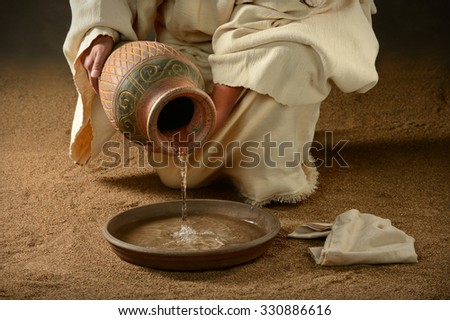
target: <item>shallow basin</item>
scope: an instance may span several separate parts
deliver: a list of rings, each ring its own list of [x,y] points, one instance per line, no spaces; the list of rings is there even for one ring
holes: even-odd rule
[[[277,235],[280,229],[280,223],[278,219],[264,209],[253,207],[243,203],[220,200],[187,200],[187,223],[195,225],[196,221],[207,220],[215,225],[220,224],[229,231],[238,235],[238,240],[222,243],[209,247],[201,246],[197,248],[186,245],[171,247],[159,241],[158,231],[154,225],[167,226],[176,223],[181,229],[181,201],[173,201],[156,203],[134,208],[120,213],[107,222],[103,230],[103,234],[115,253],[123,260],[138,265],[158,269],[183,271],[206,270],[225,268],[241,264],[255,259],[267,251],[272,241]],[[211,232],[217,232],[213,227]]]

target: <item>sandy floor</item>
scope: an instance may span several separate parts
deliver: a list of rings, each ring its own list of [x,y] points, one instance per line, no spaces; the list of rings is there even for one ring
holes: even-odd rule
[[[390,46],[381,50],[378,67],[381,76],[378,86],[365,95],[343,95],[335,91],[323,105],[321,117],[317,130],[317,140],[324,143],[325,131],[332,131],[335,140],[349,140],[341,153],[349,167],[320,166],[319,190],[307,200],[297,205],[271,205],[266,208],[281,220],[282,230],[267,253],[253,262],[225,270],[201,272],[169,272],[152,270],[123,262],[112,253],[101,232],[104,222],[119,212],[140,205],[179,198],[179,191],[165,188],[150,168],[137,168],[138,154],[132,154],[129,167],[107,169],[100,167],[101,157],[85,167],[74,166],[67,154],[71,122],[76,95],[68,68],[61,57],[50,63],[9,64],[4,60],[0,75],[1,206],[0,223],[0,298],[8,299],[450,299],[450,256],[449,252],[450,194],[450,100],[448,49],[433,41],[433,46],[418,48]],[[304,241],[285,237],[298,225],[308,221],[333,221],[336,215],[353,208],[390,219],[394,225],[415,238],[419,260],[418,264],[338,267],[319,267],[308,254],[308,247],[321,245],[322,240]],[[223,184],[211,188],[188,191],[188,198],[241,200],[234,190]],[[324,159],[324,150],[316,153],[317,159]]]

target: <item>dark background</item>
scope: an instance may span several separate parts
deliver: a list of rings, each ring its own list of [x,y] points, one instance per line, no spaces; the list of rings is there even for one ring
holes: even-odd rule
[[[62,52],[62,45],[70,24],[71,16],[68,0],[64,1],[60,0],[56,1],[47,0],[33,1],[10,1],[0,0],[0,23],[2,34],[0,60],[4,62],[15,60],[33,62],[49,59],[55,61],[65,61]],[[380,42],[380,54],[387,50],[397,50],[404,49],[406,53],[423,52],[427,50],[435,50],[440,49],[448,51],[450,35],[449,36],[450,1],[444,0],[425,1],[421,0],[379,0],[375,2],[379,12],[373,18],[373,25]]]

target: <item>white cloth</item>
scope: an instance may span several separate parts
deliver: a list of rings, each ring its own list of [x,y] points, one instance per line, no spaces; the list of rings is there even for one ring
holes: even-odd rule
[[[310,248],[310,252],[317,264],[325,266],[353,265],[358,264],[377,264],[400,263],[418,263],[418,258],[414,246],[415,239],[392,225],[390,220],[366,213],[360,213],[357,209],[353,209],[339,215],[334,222],[331,232],[327,237],[323,247],[316,247]]]
[[[313,222],[305,223],[298,227],[292,232],[287,237],[294,238],[303,239],[307,239],[324,238],[330,234],[333,223]]]
[[[296,0],[278,1],[261,0],[249,1],[242,0],[237,2],[242,4],[235,7],[229,22],[222,25],[214,32],[213,43],[214,52],[209,58],[211,65],[214,82],[234,86],[244,86],[263,94],[268,94],[280,103],[291,106],[321,102],[328,96],[332,83],[345,92],[365,92],[374,86],[379,78],[373,65],[378,51],[378,43],[371,26],[370,18],[366,15],[369,11],[362,9],[370,3],[351,0],[339,0],[327,1],[320,7],[311,7]],[[305,47],[312,48],[310,52]]]
[[[84,164],[99,153],[115,131],[106,118],[98,98],[90,86],[79,57],[97,35],[110,35],[115,41],[144,39],[155,25],[156,39],[178,49],[196,64],[205,80],[208,94],[215,83],[250,89],[236,107],[226,125],[211,138],[225,146],[231,141],[260,143],[267,133],[273,133],[279,146],[284,142],[292,142],[293,148],[286,156],[290,157],[296,152],[302,152],[302,162],[295,168],[301,174],[290,177],[294,168],[260,166],[244,171],[242,167],[229,168],[219,167],[214,170],[210,168],[190,169],[191,187],[207,184],[211,177],[226,174],[253,205],[274,201],[296,202],[314,191],[317,173],[304,149],[312,141],[321,102],[327,97],[333,83],[346,92],[365,92],[376,84],[378,77],[375,67],[378,44],[371,27],[370,8],[372,1],[342,0],[316,2],[317,8],[298,0],[194,0],[186,1],[164,0],[97,0],[85,1],[71,0],[72,23],[64,45],[64,52],[72,71],[79,94],[71,133],[70,156],[77,164]],[[158,170],[161,180],[171,186],[175,185],[173,174],[168,170]],[[264,113],[257,109],[262,102]],[[239,161],[239,155],[232,160]]]

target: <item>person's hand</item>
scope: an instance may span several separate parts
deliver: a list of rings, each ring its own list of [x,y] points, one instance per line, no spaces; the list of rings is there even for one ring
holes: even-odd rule
[[[92,41],[91,45],[84,51],[81,57],[81,61],[83,66],[87,72],[88,77],[91,85],[97,94],[98,92],[98,79],[102,71],[104,63],[110,54],[114,45],[113,39],[109,36],[100,35]]]
[[[214,103],[216,110],[216,122],[214,132],[221,128],[225,123],[234,107],[243,89],[242,87],[232,87],[224,85],[216,84],[215,83],[211,97]]]

